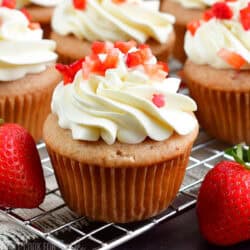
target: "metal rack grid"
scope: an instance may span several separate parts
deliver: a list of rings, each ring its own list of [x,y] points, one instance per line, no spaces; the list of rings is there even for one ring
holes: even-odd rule
[[[59,190],[56,183],[54,174],[44,143],[37,145],[42,161],[47,189],[45,201],[36,209],[29,210],[25,209],[1,209],[0,212],[4,214],[20,225],[54,245],[62,249],[103,249],[101,250],[111,249],[147,231],[158,224],[171,218],[179,214],[185,210],[191,207],[196,203],[197,193],[205,174],[213,167],[215,163],[223,159],[224,155],[223,151],[229,146],[209,137],[201,130],[199,136],[192,150],[184,181],[176,198],[168,209],[161,214],[153,218],[141,222],[125,224],[104,223],[92,222],[83,217],[78,216],[68,209],[61,197]]]

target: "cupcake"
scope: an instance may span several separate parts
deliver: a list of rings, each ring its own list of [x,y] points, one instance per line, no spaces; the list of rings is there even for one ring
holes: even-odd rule
[[[204,14],[206,20],[195,21],[189,25],[189,31],[187,31],[185,39],[185,48],[188,58],[184,66],[183,77],[188,86],[191,95],[196,101],[199,108],[197,113],[198,119],[202,127],[211,135],[226,142],[233,144],[243,142],[250,143],[250,67],[250,27],[249,23],[250,5],[247,1],[236,1],[238,2],[218,3],[214,4],[212,8]]]
[[[167,12],[175,16],[176,20],[174,27],[176,35],[176,39],[174,48],[173,53],[174,57],[180,61],[180,62],[184,63],[186,59],[186,55],[184,49],[184,37],[186,30],[187,24],[193,20],[197,20],[202,18],[203,12],[208,8],[214,3],[219,0],[196,0],[198,1],[190,0],[160,0],[160,10],[163,12]]]
[[[60,74],[55,70],[53,64],[58,56],[54,53],[55,47],[55,42],[50,40],[42,40],[42,31],[36,24],[30,23],[26,17],[21,11],[4,7],[0,7],[0,18],[1,22],[0,29],[0,115],[6,122],[13,122],[18,123],[26,128],[36,140],[41,139],[43,122],[50,111],[50,106],[52,91],[61,78]]]
[[[16,0],[16,6],[17,8],[21,8],[25,7],[25,8],[31,16],[32,23],[33,22],[38,22],[42,25],[41,26],[44,31],[44,37],[48,37],[51,31],[51,19],[55,6],[57,6],[63,0]]]
[[[159,60],[165,61],[170,54],[174,45],[175,35],[173,29],[174,17],[168,14],[161,13],[157,10],[147,8],[144,4],[142,0],[131,0],[123,1],[103,0],[81,1],[76,2],[71,0],[64,0],[61,4],[56,7],[52,20],[52,30],[51,39],[55,40],[57,44],[57,52],[59,55],[59,61],[63,63],[70,63],[89,54],[91,50],[91,43],[94,41],[123,41],[134,40],[139,43],[143,43],[147,42]]]
[[[191,149],[198,132],[197,122],[192,112],[197,109],[195,102],[188,97],[176,92],[179,86],[179,80],[175,78],[166,78],[168,70],[167,65],[156,60],[148,46],[144,45],[137,48],[127,42],[119,42],[114,44],[98,42],[92,45],[93,50],[91,55],[69,66],[57,65],[58,69],[64,74],[64,80],[55,89],[52,101],[52,112],[45,122],[43,134],[59,186],[62,195],[66,203],[74,211],[93,220],[118,222],[122,223],[141,220],[153,216],[166,209],[174,198],[182,182]]]

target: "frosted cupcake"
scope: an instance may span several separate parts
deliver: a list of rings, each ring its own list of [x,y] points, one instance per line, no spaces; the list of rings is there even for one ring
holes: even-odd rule
[[[54,53],[55,47],[55,42],[50,40],[42,40],[42,31],[38,26],[31,23],[22,12],[4,7],[0,7],[0,18],[1,22],[0,29],[0,115],[6,122],[15,122],[20,124],[28,130],[37,141],[42,137],[42,126],[45,119],[50,110],[50,104],[52,92],[55,86],[61,78],[60,74],[55,70],[53,65],[58,56]]]
[[[174,25],[176,36],[176,40],[173,52],[174,57],[178,59],[180,62],[184,63],[186,59],[186,55],[184,49],[184,37],[186,29],[187,24],[193,20],[201,19],[204,11],[212,6],[214,3],[219,1],[224,2],[224,0],[160,0],[160,10],[163,12],[168,12],[176,17],[176,21]]]
[[[57,42],[57,52],[59,55],[59,61],[65,63],[69,63],[85,56],[89,54],[91,49],[91,43],[96,40],[101,41],[123,41],[134,40],[140,43],[148,43],[158,59],[165,61],[171,52],[174,44],[175,36],[173,29],[174,17],[170,15],[161,13],[158,11],[147,8],[141,0],[114,1],[110,0],[103,0],[81,1],[77,3],[71,0],[65,0],[55,10],[52,20],[52,26],[53,30],[51,38]]]
[[[32,22],[38,22],[42,25],[41,26],[44,31],[44,35],[46,38],[50,34],[51,28],[51,19],[55,6],[57,6],[63,0],[16,0],[16,6],[17,8],[21,8],[25,7],[30,14],[32,18]]]
[[[64,82],[60,83],[54,91],[52,103],[52,111],[45,123],[44,130],[44,138],[55,172],[58,183],[63,197],[70,208],[80,214],[95,220],[121,222],[127,222],[140,220],[153,216],[166,209],[175,196],[181,184],[192,146],[198,132],[198,126],[195,118],[192,113],[196,108],[195,102],[188,97],[177,93],[179,85],[179,80],[175,78],[166,78],[168,70],[166,63],[158,62],[147,46],[135,47],[129,43],[114,43],[97,43],[93,44],[92,54],[70,66],[56,65],[64,76]]]
[[[249,23],[250,7],[246,0],[229,3],[216,3],[211,9],[205,13],[206,20],[195,21],[189,25],[189,30],[186,34],[185,41],[185,50],[188,56],[188,59],[184,66],[184,79],[190,90],[190,94],[196,101],[199,108],[197,113],[199,121],[206,131],[217,138],[230,143],[239,143],[244,141],[249,144],[250,140],[250,64],[250,27]]]

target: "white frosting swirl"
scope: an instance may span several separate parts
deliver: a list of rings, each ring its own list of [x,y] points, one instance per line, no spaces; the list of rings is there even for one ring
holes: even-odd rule
[[[32,4],[38,5],[46,7],[53,7],[57,5],[61,2],[63,1],[61,0],[16,0],[16,4],[17,8],[21,8],[25,6],[25,5]]]
[[[222,49],[226,49],[236,53],[246,60],[248,64],[250,63],[250,31],[246,31],[239,20],[239,10],[247,6],[247,1],[243,1],[239,1],[228,4],[231,8],[234,14],[232,19],[228,20],[224,19],[219,19],[213,18],[206,22],[201,21],[201,25],[193,35],[188,31],[185,36],[184,48],[187,55],[194,63],[199,64],[207,64],[215,68],[226,69],[234,68],[227,63],[221,58],[218,56],[218,52]],[[245,66],[249,69],[249,65]]]
[[[107,40],[111,41],[122,40],[126,41],[127,40],[133,39],[141,43],[143,43],[150,38],[152,38],[161,43],[165,43],[173,29],[172,25],[176,19],[173,16],[145,7],[142,1],[137,0],[136,4],[133,0],[120,4],[116,4],[111,1],[113,0],[92,0],[87,2],[87,8],[83,10],[79,10],[73,7],[72,0],[65,0],[64,2],[56,7],[52,21],[53,30],[62,35],[74,34],[76,37],[90,41],[100,40],[104,41]]]
[[[168,78],[162,81],[155,81],[149,78],[140,67],[132,68],[127,68],[123,54],[120,54],[118,68],[106,70],[105,76],[95,75],[91,74],[87,80],[83,80],[82,71],[77,73],[72,84],[64,85],[61,82],[54,91],[52,102],[52,112],[57,114],[60,127],[71,130],[73,139],[79,140],[96,141],[101,138],[108,144],[113,144],[117,138],[120,142],[133,144],[142,142],[147,137],[157,141],[161,141],[167,139],[175,131],[182,135],[188,134],[197,126],[196,119],[189,113],[197,109],[195,102],[187,96],[177,93],[179,86],[179,79],[173,78]],[[151,101],[154,94],[163,94],[165,102],[164,107],[159,108]]]
[[[208,7],[213,5],[214,3],[219,2],[225,2],[225,0],[171,0],[178,3],[182,5],[183,7],[193,9],[204,9]]]
[[[57,60],[57,55],[53,52],[55,49],[55,42],[50,40],[42,40],[42,29],[30,29],[28,20],[21,11],[0,7],[0,18],[1,22],[0,29],[0,81],[9,81],[18,79],[24,77],[28,73],[36,73],[44,71],[47,65]]]

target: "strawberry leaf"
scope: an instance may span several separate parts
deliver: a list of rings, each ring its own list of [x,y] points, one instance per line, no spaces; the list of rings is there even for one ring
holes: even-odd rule
[[[246,168],[250,170],[250,147],[242,147],[244,146],[240,144],[232,148],[227,149],[225,152],[225,154],[226,154],[233,157],[235,161],[239,163],[245,167]]]

